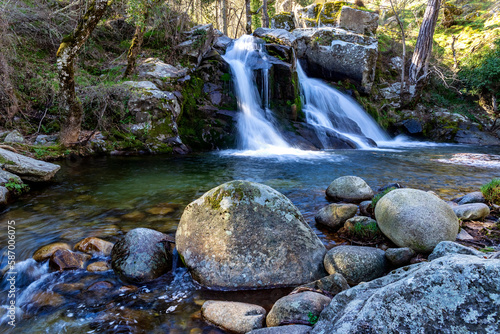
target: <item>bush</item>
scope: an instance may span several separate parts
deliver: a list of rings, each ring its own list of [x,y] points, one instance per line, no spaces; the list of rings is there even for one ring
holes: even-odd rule
[[[485,184],[481,187],[481,191],[483,195],[488,202],[492,204],[500,205],[500,178],[496,178],[489,182],[490,183]]]
[[[381,192],[377,194],[373,197],[371,207],[372,205],[373,210],[375,209],[376,205],[381,198],[388,193],[393,190],[397,188],[393,187],[390,187]]]

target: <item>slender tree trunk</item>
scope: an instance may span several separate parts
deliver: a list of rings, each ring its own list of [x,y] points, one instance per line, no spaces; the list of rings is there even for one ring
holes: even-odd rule
[[[262,27],[267,28],[269,28],[269,23],[268,6],[268,0],[263,0],[262,11]]]
[[[390,4],[393,11],[395,15],[396,19],[401,31],[402,41],[402,48],[403,46],[402,55],[401,77],[401,84],[400,91],[401,95],[407,94],[406,93],[406,73],[405,69],[406,57],[406,52],[405,31],[403,22],[404,18],[402,19],[401,19],[398,13],[395,9],[393,2],[393,0],[390,0]],[[404,6],[403,8],[402,12],[404,10]]]
[[[441,3],[441,0],[429,0],[426,9],[420,29],[409,70],[409,78],[410,84],[416,84],[420,81],[426,79],[428,72],[428,65],[432,49],[433,37]]]
[[[252,34],[252,16],[251,5],[251,1],[249,0],[245,0],[246,16],[246,34]]]
[[[75,29],[70,36],[64,38],[57,52],[57,65],[59,74],[61,101],[61,106],[64,118],[60,134],[60,143],[67,147],[77,142],[81,128],[81,124],[83,117],[83,108],[76,95],[75,89],[74,72],[74,63],[77,55],[80,49],[93,31],[108,7],[112,4],[112,0],[93,0]]]
[[[124,78],[129,76],[135,71],[136,67],[136,63],[137,57],[140,52],[146,28],[141,26],[137,25],[135,31],[133,39],[130,47],[127,54],[127,58],[128,64],[123,76]]]
[[[223,30],[224,35],[228,36],[228,0],[222,0],[223,2],[222,6]]]

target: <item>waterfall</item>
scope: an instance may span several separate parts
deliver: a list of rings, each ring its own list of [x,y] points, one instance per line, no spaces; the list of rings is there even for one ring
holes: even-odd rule
[[[376,143],[389,141],[391,139],[378,124],[352,99],[326,84],[318,79],[310,78],[306,75],[298,61],[297,62],[297,71],[303,99],[303,111],[305,114],[307,123],[314,127],[319,138],[325,148],[328,148],[327,132],[332,131],[341,136],[346,137],[353,141],[360,148],[370,148],[370,139]]]
[[[272,113],[268,106],[268,71],[271,66],[267,60],[266,55],[261,46],[254,42],[254,37],[248,35],[244,35],[234,42],[223,58],[227,61],[231,68],[233,80],[235,82],[238,107],[240,113],[237,124],[239,136],[239,148],[245,150],[290,149],[290,145],[286,142],[275,128],[272,121]],[[254,84],[254,70],[259,69],[263,71],[263,91],[264,103],[262,103],[258,90]]]

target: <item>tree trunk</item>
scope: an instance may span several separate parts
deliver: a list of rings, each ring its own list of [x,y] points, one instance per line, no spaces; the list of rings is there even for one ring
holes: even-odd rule
[[[224,35],[228,36],[228,0],[222,0],[223,2],[222,7],[223,25],[223,31]]]
[[[405,70],[406,56],[406,52],[405,31],[403,22],[395,8],[393,2],[393,0],[390,0],[390,4],[394,14],[395,14],[396,19],[401,31],[402,41],[402,48],[403,46],[402,55],[401,76],[401,81],[400,92],[401,96],[405,95],[406,93],[406,78],[405,80],[406,74]],[[404,10],[404,6],[401,11],[403,12]]]
[[[245,0],[246,14],[246,34],[252,34],[252,16],[251,5],[251,1],[249,0]]]
[[[143,40],[144,35],[146,28],[141,26],[137,25],[135,31],[133,39],[130,47],[128,51],[127,58],[128,64],[123,76],[124,78],[132,74],[135,70],[137,57],[140,51]]]
[[[12,70],[8,63],[7,58],[2,52],[7,52],[8,48],[8,42],[2,39],[6,35],[8,27],[8,22],[0,14],[0,110],[1,110],[0,114],[3,114],[5,109],[7,121],[11,122],[14,116],[18,111],[19,106],[17,98],[15,94],[14,87],[11,81],[10,77]]]
[[[77,55],[80,49],[95,28],[108,7],[112,4],[112,0],[93,0],[82,18],[73,32],[68,36],[64,38],[57,52],[57,65],[59,73],[61,101],[61,105],[64,119],[60,134],[60,143],[65,146],[69,146],[74,144],[78,141],[83,115],[83,108],[76,95],[75,89],[74,72],[74,63]]]
[[[268,2],[267,0],[263,0],[262,15],[262,27],[267,28],[269,28],[269,23],[268,6]]]
[[[409,70],[409,78],[410,84],[415,84],[427,78],[428,73],[428,63],[431,55],[434,31],[438,17],[441,1],[442,0],[429,0],[426,9],[420,29]]]

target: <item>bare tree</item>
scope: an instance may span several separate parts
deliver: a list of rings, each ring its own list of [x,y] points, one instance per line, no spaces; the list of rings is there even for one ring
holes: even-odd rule
[[[222,11],[223,27],[223,31],[224,35],[228,36],[228,0],[222,0]]]
[[[81,124],[83,117],[83,108],[76,95],[75,89],[74,70],[74,62],[81,48],[97,25],[107,9],[111,4],[113,0],[93,0],[89,5],[74,31],[68,36],[63,39],[57,52],[57,64],[59,75],[60,86],[61,106],[63,112],[64,118],[60,134],[60,143],[67,147],[77,142],[81,128]]]
[[[251,4],[251,0],[245,0],[246,16],[246,34],[251,34],[252,32],[252,15]]]
[[[406,92],[406,82],[405,78],[406,76],[405,72],[406,54],[406,48],[405,33],[404,22],[403,24],[404,17],[402,18],[400,17],[399,12],[404,13],[405,3],[404,1],[401,2],[398,10],[396,10],[394,2],[397,0],[390,0],[390,4],[401,32],[402,44],[402,53],[401,76],[401,86],[400,91],[402,95]]]
[[[263,0],[262,11],[262,27],[267,28],[269,28],[269,23],[268,6],[268,0]]]
[[[438,17],[441,1],[442,0],[429,0],[426,9],[420,29],[409,70],[409,78],[410,84],[416,85],[423,82],[427,77],[429,72],[428,65],[432,49],[433,37]]]

